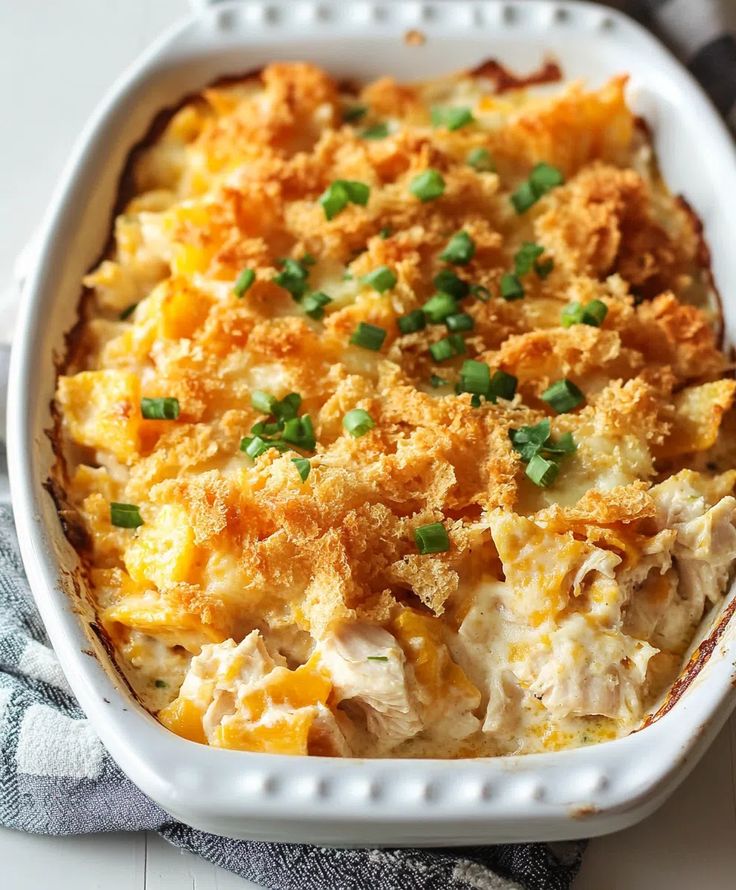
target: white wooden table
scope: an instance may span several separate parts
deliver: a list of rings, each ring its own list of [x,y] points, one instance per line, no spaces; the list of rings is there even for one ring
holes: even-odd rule
[[[100,96],[125,65],[158,33],[187,9],[185,0],[0,0],[0,82],[5,85],[0,193],[0,294],[10,286],[13,261],[34,231],[60,169],[81,126]],[[696,771],[657,814],[632,829],[591,843],[575,890],[732,890],[736,885],[736,719],[732,719]],[[0,886],[5,890],[24,890],[52,885],[58,890],[249,890],[250,884],[191,855],[175,850],[153,833],[115,834],[68,838],[31,836],[0,829]]]

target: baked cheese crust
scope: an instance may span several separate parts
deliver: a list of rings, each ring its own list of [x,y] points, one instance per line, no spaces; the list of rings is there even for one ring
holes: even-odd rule
[[[587,744],[631,732],[675,676],[704,613],[724,596],[736,550],[732,404],[736,387],[720,345],[704,248],[695,218],[659,179],[648,139],[625,102],[625,76],[591,92],[581,84],[496,95],[483,74],[460,74],[417,85],[386,79],[349,89],[312,64],[277,63],[246,79],[206,89],[175,112],[160,136],[133,159],[134,195],[115,221],[113,249],[86,278],[81,325],[56,393],[68,498],[88,541],[82,551],[98,615],[141,701],[174,733],[212,746],[296,754],[457,757],[532,752]]]

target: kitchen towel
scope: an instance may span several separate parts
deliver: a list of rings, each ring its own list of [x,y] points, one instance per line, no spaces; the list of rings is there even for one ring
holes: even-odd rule
[[[333,850],[314,846],[236,841],[198,831],[173,820],[125,778],[104,749],[74,699],[36,611],[22,567],[9,506],[0,504],[0,825],[26,831],[59,835],[116,830],[155,830],[171,842],[271,890],[567,890],[579,867],[585,843],[549,844],[537,843],[466,848],[391,850]],[[660,34],[699,79],[730,124],[736,123],[736,2],[732,0],[622,0],[610,4],[629,13]]]

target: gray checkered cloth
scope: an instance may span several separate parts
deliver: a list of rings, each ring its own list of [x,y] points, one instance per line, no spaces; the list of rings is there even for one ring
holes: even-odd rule
[[[74,699],[36,611],[20,559],[9,506],[0,504],[0,825],[32,832],[60,835],[117,830],[155,830],[177,846],[193,852],[256,883],[274,890],[470,890],[567,890],[579,867],[585,843],[501,845],[484,847],[420,850],[338,850],[307,846],[230,840],[198,831],[173,820],[126,779],[108,755]],[[736,0],[620,0],[615,4],[659,32],[701,81],[724,116],[733,124],[736,112]],[[0,390],[4,390],[3,364],[0,360]],[[0,476],[5,465],[0,454]]]

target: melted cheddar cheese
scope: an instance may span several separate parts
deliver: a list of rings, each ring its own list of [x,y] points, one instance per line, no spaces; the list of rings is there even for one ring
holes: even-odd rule
[[[173,114],[161,135],[132,157],[133,194],[115,224],[112,250],[88,276],[80,330],[58,382],[59,452],[70,515],[85,529],[83,555],[98,615],[136,692],[167,728],[192,741],[217,747],[296,754],[458,757],[558,749],[612,738],[632,731],[675,675],[703,614],[723,597],[736,553],[732,404],[736,387],[719,344],[698,226],[660,180],[646,136],[625,104],[625,76],[592,91],[581,85],[494,94],[492,81],[466,72],[423,84],[403,84],[386,77],[352,91],[312,64],[276,63],[251,78],[205,89]]]

